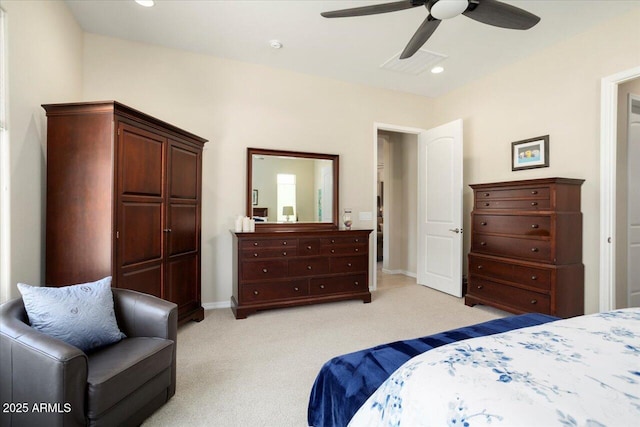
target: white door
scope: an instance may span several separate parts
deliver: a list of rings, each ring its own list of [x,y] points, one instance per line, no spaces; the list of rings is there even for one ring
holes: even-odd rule
[[[462,297],[462,201],[463,187],[462,159],[463,130],[462,119],[454,121],[422,133],[418,135],[418,238],[417,283],[458,297]]]
[[[628,256],[627,261],[628,301],[629,307],[640,307],[640,187],[640,168],[638,168],[637,163],[640,156],[640,96],[634,95],[629,95],[628,147],[628,223]]]

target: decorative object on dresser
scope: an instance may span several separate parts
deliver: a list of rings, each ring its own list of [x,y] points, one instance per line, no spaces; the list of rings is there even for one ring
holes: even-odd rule
[[[369,235],[372,230],[295,230],[293,231],[271,231],[247,233],[233,232],[233,295],[231,299],[231,306],[236,318],[241,319],[258,310],[296,306],[318,303],[354,299],[361,299],[366,303],[372,301],[368,286],[369,273]]]
[[[202,148],[206,140],[120,103],[113,101],[42,105],[47,113],[47,180],[46,285],[61,286],[95,280],[107,276],[113,276],[113,286],[143,292],[177,303],[179,322],[203,319],[204,313],[201,303],[200,264]]]
[[[466,305],[485,304],[515,313],[538,312],[563,317],[577,316],[584,313],[584,267],[582,263],[582,221],[580,189],[584,179],[549,178],[518,181],[471,185],[474,192],[474,209],[471,214],[471,251],[469,255],[468,291],[465,298]]]

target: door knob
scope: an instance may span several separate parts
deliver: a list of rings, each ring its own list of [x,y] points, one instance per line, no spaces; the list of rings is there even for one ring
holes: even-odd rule
[[[462,233],[462,229],[456,228],[454,229],[449,229],[449,231],[456,233]]]

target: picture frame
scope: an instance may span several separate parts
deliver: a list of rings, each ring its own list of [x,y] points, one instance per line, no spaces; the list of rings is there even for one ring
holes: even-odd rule
[[[516,171],[529,169],[549,167],[549,135],[546,135],[519,141],[511,142],[511,153],[512,171]]]
[[[252,205],[258,205],[258,191],[257,189],[253,189],[252,192]]]

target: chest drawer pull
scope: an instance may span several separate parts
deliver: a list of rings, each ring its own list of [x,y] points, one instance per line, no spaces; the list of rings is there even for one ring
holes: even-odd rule
[[[298,292],[299,291],[299,287],[294,287],[294,291]]]
[[[331,239],[331,243],[335,243],[335,239]]]
[[[354,281],[354,285],[357,286],[359,285],[359,282],[358,281]]]
[[[531,227],[533,229],[538,229],[539,227],[539,225],[537,224],[532,224]]]
[[[480,243],[481,246],[486,246],[487,244],[487,243],[483,241],[483,242]]]
[[[253,244],[254,246],[258,246],[258,242],[254,242]]]
[[[325,289],[325,285],[324,284],[320,284],[319,287],[321,289]]]
[[[354,240],[355,243],[358,243],[359,241],[358,237],[357,239],[356,237]]]
[[[267,273],[268,271],[268,269],[266,268],[264,268],[262,269],[263,273]]]
[[[483,222],[485,221],[481,222],[482,227],[483,226],[486,226],[487,224],[487,222]]]
[[[307,268],[308,270],[312,270],[312,266],[310,265],[308,265]]]
[[[477,289],[482,289],[483,287],[483,285],[479,285],[478,284]]]
[[[531,275],[531,280],[535,281],[536,279],[537,281],[537,276],[533,275],[532,277]]]
[[[335,250],[333,249],[331,249],[331,253],[335,253]]]
[[[307,247],[307,250],[311,250],[312,248],[309,244]]]
[[[490,203],[484,203],[485,208],[486,207],[489,207],[490,205]]]
[[[359,252],[359,249],[357,248],[355,248],[355,252]]]
[[[532,191],[531,192],[532,195],[537,195],[538,193],[538,191],[536,190],[534,190]]]
[[[283,245],[287,245],[287,241],[283,241],[282,245],[283,243]]]
[[[258,253],[254,253],[253,255],[254,257],[258,257]]]
[[[281,254],[284,256],[288,255],[287,254],[287,252],[285,251]]]
[[[531,206],[537,206],[538,204],[538,202],[531,202]]]
[[[539,249],[535,247],[533,248],[531,248],[531,252],[535,252],[534,253],[539,251]]]
[[[254,295],[259,295],[259,291],[255,290],[253,292]]]
[[[347,263],[347,266],[350,267],[352,266],[352,263],[348,262],[350,263]]]
[[[535,300],[534,298],[532,301],[531,299],[531,304],[536,304],[537,302],[536,298]]]
[[[482,265],[478,265],[477,268],[478,270],[479,268],[479,270],[483,268],[483,266]]]
[[[489,197],[490,195],[490,193],[484,193],[484,196]]]

